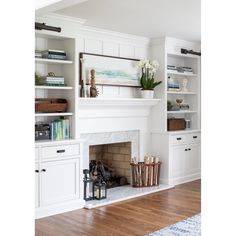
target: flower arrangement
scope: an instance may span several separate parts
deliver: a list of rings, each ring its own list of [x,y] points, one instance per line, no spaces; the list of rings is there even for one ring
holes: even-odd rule
[[[139,70],[140,68],[141,70],[142,75],[141,73],[140,83],[143,91],[144,90],[154,90],[154,88],[160,84],[163,81],[155,82],[154,77],[156,73],[158,68],[159,68],[159,63],[155,60],[151,61],[146,59],[142,59],[144,60],[139,61],[138,66]]]

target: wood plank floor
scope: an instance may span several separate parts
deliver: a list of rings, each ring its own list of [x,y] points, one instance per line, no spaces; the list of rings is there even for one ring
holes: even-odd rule
[[[146,234],[175,223],[200,212],[201,210],[201,184],[200,180],[195,181],[177,186],[173,189],[151,194],[141,197],[90,210],[82,209],[36,220],[35,229],[35,235],[38,236],[106,236],[144,236]]]

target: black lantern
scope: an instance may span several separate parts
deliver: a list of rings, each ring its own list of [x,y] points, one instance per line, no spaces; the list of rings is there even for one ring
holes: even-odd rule
[[[88,169],[84,169],[83,171],[84,177],[83,181],[84,183],[84,200],[86,200],[86,201],[94,199],[93,190],[94,183],[93,179],[89,177],[89,171]]]
[[[101,199],[105,199],[107,196],[107,192],[106,183],[101,179],[99,180],[98,181],[94,183],[94,199],[101,200]]]

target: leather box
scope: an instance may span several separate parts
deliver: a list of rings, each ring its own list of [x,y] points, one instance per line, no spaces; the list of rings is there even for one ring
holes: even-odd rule
[[[171,118],[167,119],[167,130],[170,131],[181,130],[185,130],[186,128],[186,123],[185,119],[181,118]]]

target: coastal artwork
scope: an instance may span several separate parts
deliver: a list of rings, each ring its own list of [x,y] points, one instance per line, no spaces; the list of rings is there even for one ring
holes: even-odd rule
[[[140,86],[137,64],[139,60],[114,57],[92,54],[82,53],[81,56],[84,60],[83,61],[83,66],[85,67],[85,71],[86,83],[90,85],[90,72],[93,68],[95,70],[95,74],[96,84],[101,85],[106,85],[129,86]]]

